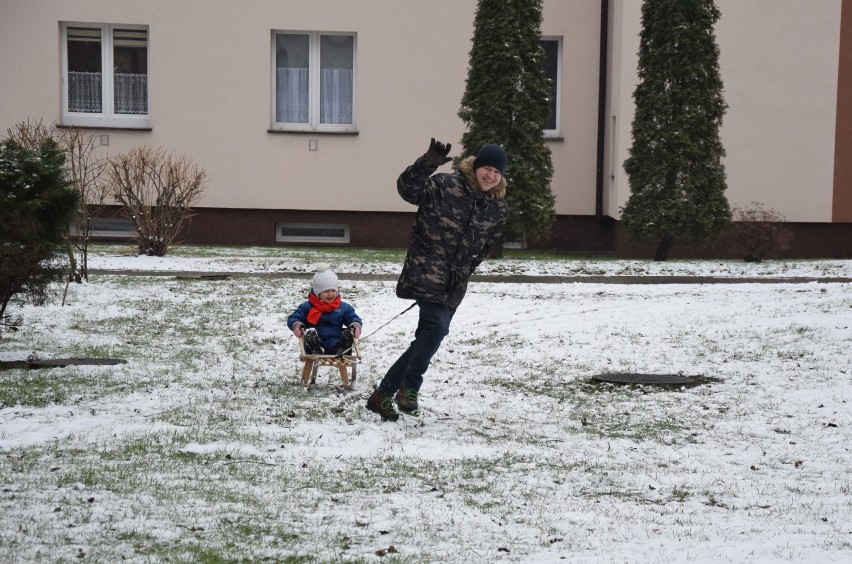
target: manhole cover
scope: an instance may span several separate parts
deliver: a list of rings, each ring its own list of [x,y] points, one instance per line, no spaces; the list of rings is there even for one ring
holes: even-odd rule
[[[593,376],[593,379],[605,382],[627,384],[643,384],[666,385],[681,385],[701,383],[702,379],[694,377],[690,377],[677,374],[646,374],[620,373],[618,374],[602,374]]]
[[[203,281],[210,280],[216,281],[217,280],[227,280],[231,278],[231,274],[180,274],[175,276],[176,279],[181,280],[199,280]]]

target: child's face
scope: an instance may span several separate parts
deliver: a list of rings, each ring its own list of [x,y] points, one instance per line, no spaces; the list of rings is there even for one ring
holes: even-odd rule
[[[337,296],[339,292],[335,289],[330,289],[321,292],[318,297],[322,302],[329,303],[333,301]]]

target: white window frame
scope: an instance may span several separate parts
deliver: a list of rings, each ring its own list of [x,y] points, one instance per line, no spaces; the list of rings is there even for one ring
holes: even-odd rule
[[[293,243],[327,243],[348,244],[350,241],[350,229],[348,225],[343,224],[303,223],[289,222],[280,222],[275,224],[276,232],[276,242]],[[296,235],[286,236],[281,233],[284,228],[290,228],[310,230],[311,229],[340,229],[342,233],[341,237],[327,236],[310,236],[312,235],[300,236]]]
[[[149,129],[151,101],[150,96],[150,56],[146,59],[149,61],[148,76],[148,114],[116,114],[112,111],[114,106],[113,91],[113,32],[114,28],[146,30],[146,49],[150,55],[150,33],[148,25],[112,24],[85,22],[61,22],[62,84],[62,116],[61,123],[66,126],[96,127],[105,128]],[[102,113],[92,113],[72,112],[68,111],[68,42],[67,31],[69,27],[81,27],[101,30],[102,81]]]
[[[542,36],[541,41],[557,42],[556,102],[555,129],[543,129],[543,136],[546,138],[557,138],[561,137],[561,110],[562,88],[563,49],[563,37],[559,36]]]
[[[270,84],[271,88],[270,105],[271,129],[285,131],[338,132],[357,132],[356,123],[357,93],[357,33],[351,32],[327,32],[296,30],[272,30],[271,39],[271,77]],[[309,35],[309,117],[308,124],[276,122],[276,107],[276,38],[278,34]],[[347,36],[353,37],[352,72],[353,76],[352,111],[352,124],[320,124],[320,51],[321,37],[326,35]]]

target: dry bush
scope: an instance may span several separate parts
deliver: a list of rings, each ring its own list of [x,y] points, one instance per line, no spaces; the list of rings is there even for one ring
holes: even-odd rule
[[[201,198],[207,173],[185,155],[176,156],[160,148],[146,146],[132,149],[126,153],[110,159],[108,170],[110,193],[123,208],[125,213],[135,224],[137,241],[140,253],[152,256],[164,256],[171,245],[176,244],[183,225],[193,214],[192,206]]]
[[[108,193],[104,173],[108,160],[97,155],[96,150],[96,137],[78,128],[69,128],[58,132],[57,141],[66,154],[66,168],[73,185],[80,193],[80,202],[78,211],[73,218],[74,232],[69,234],[68,241],[76,248],[79,258],[79,262],[72,260],[72,265],[76,280],[79,282],[81,278],[88,280],[88,247],[94,228],[93,210],[104,205]]]
[[[44,125],[43,121],[27,119],[27,121],[17,123],[11,128],[7,129],[7,138],[12,140],[29,149],[37,149],[45,140],[50,139],[56,140],[56,127]]]
[[[754,201],[746,208],[735,207],[732,212],[735,223],[734,243],[746,262],[762,262],[770,253],[789,249],[793,238],[792,231],[785,225],[786,217],[772,208],[766,210],[762,203]]]

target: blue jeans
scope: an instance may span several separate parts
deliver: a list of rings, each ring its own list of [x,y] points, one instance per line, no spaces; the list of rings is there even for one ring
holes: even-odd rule
[[[432,356],[437,352],[443,339],[449,333],[449,326],[454,313],[447,305],[417,300],[420,312],[418,324],[414,338],[407,349],[389,369],[378,388],[387,396],[391,396],[400,388],[419,390],[423,381],[423,375],[427,370]]]

